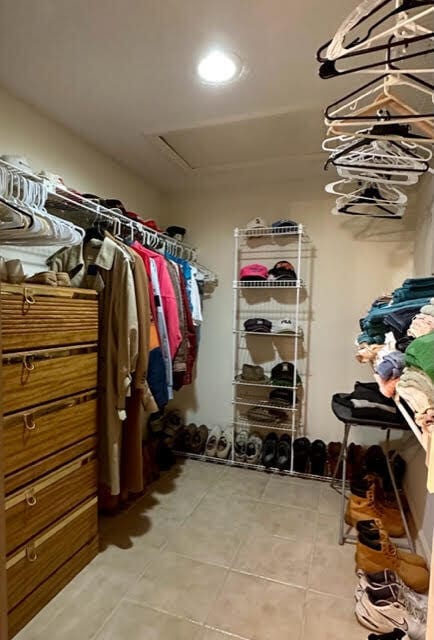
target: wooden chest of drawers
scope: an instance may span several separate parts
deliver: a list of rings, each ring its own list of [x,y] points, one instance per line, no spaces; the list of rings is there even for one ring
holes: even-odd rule
[[[97,293],[92,291],[42,286],[1,285],[3,442],[5,465],[5,505],[9,638],[14,635],[95,556],[98,550],[97,519],[97,416],[98,306]]]

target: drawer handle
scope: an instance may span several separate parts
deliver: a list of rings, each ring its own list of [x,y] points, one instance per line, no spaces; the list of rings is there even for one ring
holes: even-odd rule
[[[29,506],[35,506],[37,502],[36,496],[34,494],[30,493],[29,493],[27,494],[26,495],[26,501]]]
[[[36,428],[36,424],[31,414],[24,414],[23,419],[26,430],[32,431]]]
[[[28,382],[30,375],[31,372],[34,371],[35,367],[32,356],[24,356],[22,360],[22,361],[21,384],[24,385]]]
[[[28,289],[25,288],[24,291],[24,300],[26,304],[32,305],[36,302],[34,297],[33,294],[29,293]]]
[[[26,548],[26,552],[27,560],[30,562],[34,562],[37,560],[38,556],[36,551],[34,547],[32,546],[33,547],[28,547]]]

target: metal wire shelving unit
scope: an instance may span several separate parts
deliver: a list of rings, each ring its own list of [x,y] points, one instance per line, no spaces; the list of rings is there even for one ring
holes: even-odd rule
[[[241,428],[247,429],[250,433],[257,432],[265,438],[268,432],[276,432],[278,436],[287,433],[294,439],[299,434],[303,421],[304,407],[303,380],[304,372],[300,371],[299,359],[304,333],[300,320],[300,311],[302,300],[306,295],[306,288],[302,276],[302,254],[308,239],[302,224],[280,228],[270,227],[259,229],[234,229],[233,327],[233,364],[232,403],[233,407],[232,452],[228,463],[268,471],[260,462],[254,465],[235,460],[234,447],[237,431]],[[239,281],[238,277],[241,268],[247,264],[259,262],[270,269],[280,260],[287,260],[293,264],[296,275],[294,280]],[[294,368],[292,386],[275,385],[271,377],[271,371],[276,364],[284,360],[292,362]],[[256,382],[239,379],[243,364],[261,364],[267,379]],[[253,317],[266,318],[272,322],[271,332],[259,333],[244,330],[244,321]],[[266,397],[270,391],[278,388],[287,390],[292,396],[290,403],[276,402]],[[291,332],[277,332],[278,322],[282,317],[292,320]],[[259,416],[262,409],[269,413],[269,419],[263,421],[248,415],[249,408],[257,407]],[[293,469],[293,456],[291,447],[290,467],[282,472],[272,467],[271,471],[297,475]]]

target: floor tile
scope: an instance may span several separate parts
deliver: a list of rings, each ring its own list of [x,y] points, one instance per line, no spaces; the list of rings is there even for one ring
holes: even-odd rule
[[[230,528],[220,525],[215,525],[211,528],[209,523],[201,522],[200,520],[196,522],[189,517],[182,527],[178,528],[171,537],[165,549],[192,558],[229,567],[230,566],[241,543],[247,536],[247,531],[245,526]]]
[[[287,506],[293,506],[316,511],[318,507],[321,489],[320,482],[308,484],[302,479],[271,478],[268,482],[263,495],[262,501]]]
[[[310,588],[326,593],[349,598],[353,594],[356,582],[355,571],[355,545],[335,546],[316,544],[314,551],[309,581]]]
[[[234,561],[232,568],[264,577],[270,578],[294,585],[303,587],[307,586],[310,565],[313,549],[313,544],[302,540],[289,540],[277,537],[251,535],[241,546]]]
[[[320,496],[319,508],[319,512],[322,514],[333,515],[337,517],[339,516],[341,505],[341,496],[335,490],[331,488],[329,484],[324,484],[322,488]]]
[[[124,599],[119,605],[114,614],[106,623],[100,633],[96,636],[96,640],[201,640],[202,627],[183,619],[174,617],[128,601]]]
[[[287,507],[264,503],[258,505],[253,529],[259,533],[277,535],[292,539],[301,539],[308,542],[312,542],[315,538],[317,523],[317,512],[291,507]]]
[[[357,623],[354,613],[354,600],[339,598],[327,595],[321,595],[308,591],[305,603],[305,608],[304,627],[302,636],[302,640],[366,640],[367,636],[369,632]]]
[[[318,544],[330,545],[337,548],[339,536],[339,521],[338,516],[328,515],[319,513],[317,531],[315,542]],[[345,530],[347,529],[347,525],[345,525]]]
[[[213,484],[208,493],[208,496],[232,496],[236,495],[256,499],[260,499],[268,482],[268,478],[265,474],[257,472],[246,474],[244,469],[231,469],[232,473],[224,475]]]
[[[146,605],[152,606],[172,614],[185,617],[200,622],[204,621],[222,585],[227,573],[226,569],[199,562],[170,552],[163,551],[147,568],[140,580],[132,587],[127,596],[131,600]]]
[[[301,631],[302,613],[305,592],[301,589],[238,573],[230,572],[221,593],[208,616],[207,623],[216,628],[254,640],[274,640],[289,637],[289,630],[291,640],[299,640],[299,635]]]
[[[141,543],[158,549],[164,546],[176,530],[180,527],[185,518],[176,518],[165,512],[153,513],[148,514],[138,507],[121,516],[113,527],[100,536],[102,545],[111,544],[115,544],[122,548],[127,547],[135,542],[140,541]]]
[[[57,610],[48,623],[43,626],[38,635],[30,635],[29,626],[18,637],[22,640],[84,640],[91,640],[119,602],[131,584],[131,575],[112,568],[108,570],[102,567],[96,567],[92,564],[86,572],[79,575],[74,582],[74,589],[69,591],[66,597],[58,599],[56,605]],[[59,596],[63,596],[63,591]]]
[[[151,491],[140,501],[142,509],[150,516],[156,515],[162,515],[166,517],[179,518],[186,518],[191,514],[206,494],[208,487],[195,480],[193,483],[187,482],[167,493],[160,490]]]
[[[191,522],[201,522],[213,526],[223,526],[229,528],[237,528],[242,525],[253,525],[256,519],[256,510],[261,503],[251,499],[237,496],[226,497],[222,496],[206,495],[205,497],[195,509],[190,519]]]
[[[108,571],[114,571],[119,570],[130,575],[131,578],[138,577],[142,574],[146,567],[159,551],[145,543],[146,536],[136,537],[130,537],[122,531],[117,531],[113,530],[109,538],[101,541],[101,550],[97,557],[93,560],[91,566],[104,568]]]

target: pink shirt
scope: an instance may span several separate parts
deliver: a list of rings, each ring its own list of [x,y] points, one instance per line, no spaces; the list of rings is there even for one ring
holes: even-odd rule
[[[142,258],[147,256],[152,258],[156,262],[161,296],[161,302],[166,323],[171,357],[173,359],[181,343],[182,339],[177,303],[173,286],[166,263],[166,259],[161,255],[144,247],[136,241],[131,246]]]

